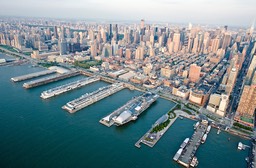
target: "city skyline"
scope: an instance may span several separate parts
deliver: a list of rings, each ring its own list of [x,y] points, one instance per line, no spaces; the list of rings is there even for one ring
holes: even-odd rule
[[[161,1],[152,0],[148,1],[144,0],[137,1],[133,0],[123,0],[120,4],[120,1],[112,0],[107,1],[99,0],[94,1],[90,0],[83,1],[79,0],[65,0],[63,1],[57,0],[53,2],[46,0],[47,1],[38,0],[34,1],[30,0],[26,0],[21,2],[16,0],[11,0],[2,2],[1,7],[0,16],[15,16],[38,17],[63,18],[78,19],[85,19],[125,21],[128,20],[134,21],[143,18],[147,21],[155,22],[156,21],[174,23],[186,23],[191,22],[197,24],[216,24],[220,25],[243,26],[249,27],[255,19],[256,15],[254,8],[256,5],[256,1],[250,0],[243,1],[239,0],[228,0],[224,2],[209,0],[205,1],[199,0],[186,1],[184,0],[180,1],[174,0],[159,0]]]

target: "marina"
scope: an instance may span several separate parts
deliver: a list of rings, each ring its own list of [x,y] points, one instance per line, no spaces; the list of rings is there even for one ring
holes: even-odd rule
[[[197,157],[195,157],[196,152],[199,147],[201,143],[204,143],[207,137],[207,130],[209,130],[208,133],[210,132],[210,128],[208,125],[208,121],[204,120],[200,123],[195,125],[196,126],[195,129],[194,133],[187,143],[186,144],[184,148],[182,148],[183,146],[182,144],[181,147],[177,152],[173,158],[173,160],[178,162],[180,164],[185,167],[193,167],[197,166],[198,162]],[[184,141],[183,144],[185,141],[184,139]]]
[[[99,88],[99,89],[93,92],[89,93],[87,93],[76,99],[69,102],[65,105],[62,108],[66,110],[71,113],[75,113],[75,112],[92,104],[119,91],[125,88],[123,83],[114,83],[114,84],[106,86],[106,87]]]
[[[14,82],[17,82],[26,80],[38,77],[47,75],[52,74],[57,72],[54,70],[45,70],[43,71],[37,72],[24,75],[15,77],[13,77],[10,79]]]
[[[136,120],[140,114],[150,107],[151,104],[156,101],[159,96],[156,94],[150,92],[146,92],[139,96],[134,98],[129,101],[124,105],[105,117],[100,120],[99,122],[108,127],[112,126],[113,124],[117,126],[123,125],[131,121],[132,120]]]
[[[80,74],[78,71],[69,71],[71,72],[67,72],[62,74],[53,75],[48,77],[42,78],[35,80],[27,82],[23,84],[23,87],[27,89],[35,87],[49,83],[54,82],[56,81],[65,79],[71,77],[76,76]]]
[[[42,92],[40,97],[44,99],[47,99],[57,95],[59,95],[66,92],[79,88],[86,85],[100,80],[100,78],[98,77],[90,77],[83,79],[79,80],[63,85],[47,90]]]

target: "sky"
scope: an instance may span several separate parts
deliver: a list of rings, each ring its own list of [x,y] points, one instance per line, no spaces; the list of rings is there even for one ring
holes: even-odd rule
[[[238,26],[250,26],[256,17],[256,0],[2,0],[0,7],[0,16],[17,16],[40,17],[63,18],[88,19],[97,19],[119,21],[135,21],[144,18],[146,22],[148,21],[157,22],[180,23],[207,24],[229,25]]]

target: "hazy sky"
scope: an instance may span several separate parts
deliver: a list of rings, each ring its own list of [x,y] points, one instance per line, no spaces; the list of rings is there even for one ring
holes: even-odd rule
[[[163,21],[179,23],[186,23],[190,22],[195,23],[202,23],[221,24],[234,25],[249,26],[256,17],[256,0],[2,0],[0,7],[0,16],[24,16],[43,17],[66,18],[96,18],[116,20],[139,20],[143,18],[147,21]]]

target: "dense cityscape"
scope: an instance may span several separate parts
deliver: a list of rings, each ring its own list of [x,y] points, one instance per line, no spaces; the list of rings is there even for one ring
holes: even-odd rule
[[[93,21],[70,19],[36,18],[25,17],[0,17],[0,53],[6,56],[0,58],[1,73],[6,68],[23,67],[42,68],[37,70],[24,73],[18,73],[14,76],[7,76],[12,85],[24,81],[22,86],[27,90],[59,81],[85,76],[76,81],[66,82],[43,90],[40,97],[44,100],[63,94],[63,98],[73,90],[89,86],[102,81],[109,85],[101,85],[92,91],[82,92],[77,96],[61,104],[62,111],[72,113],[87,113],[87,106],[97,106],[98,101],[112,96],[123,89],[135,90],[139,93],[124,104],[118,104],[115,110],[100,117],[99,121],[92,121],[109,127],[113,125],[118,127],[131,122],[138,122],[140,118],[146,120],[143,112],[155,105],[160,98],[176,104],[158,119],[154,118],[155,122],[149,123],[152,127],[134,142],[136,150],[141,150],[141,143],[153,148],[163,135],[177,123],[176,119],[180,120],[187,119],[195,121],[193,135],[186,138],[179,148],[175,149],[175,154],[167,153],[169,164],[179,164],[185,167],[196,167],[202,161],[196,157],[200,145],[206,143],[211,140],[206,139],[212,128],[219,134],[226,132],[230,135],[248,140],[248,143],[236,142],[236,150],[248,150],[245,158],[241,158],[242,162],[246,162],[246,167],[255,167],[256,160],[255,147],[256,132],[254,131],[255,123],[256,99],[256,34],[253,20],[248,27],[239,27],[224,25],[205,25],[193,23],[184,24],[156,23],[143,19],[132,22],[118,21]],[[3,167],[9,167],[8,162],[3,162]],[[70,114],[70,119],[78,114]],[[102,167],[90,165],[88,167]],[[224,140],[230,141],[230,137]]]

